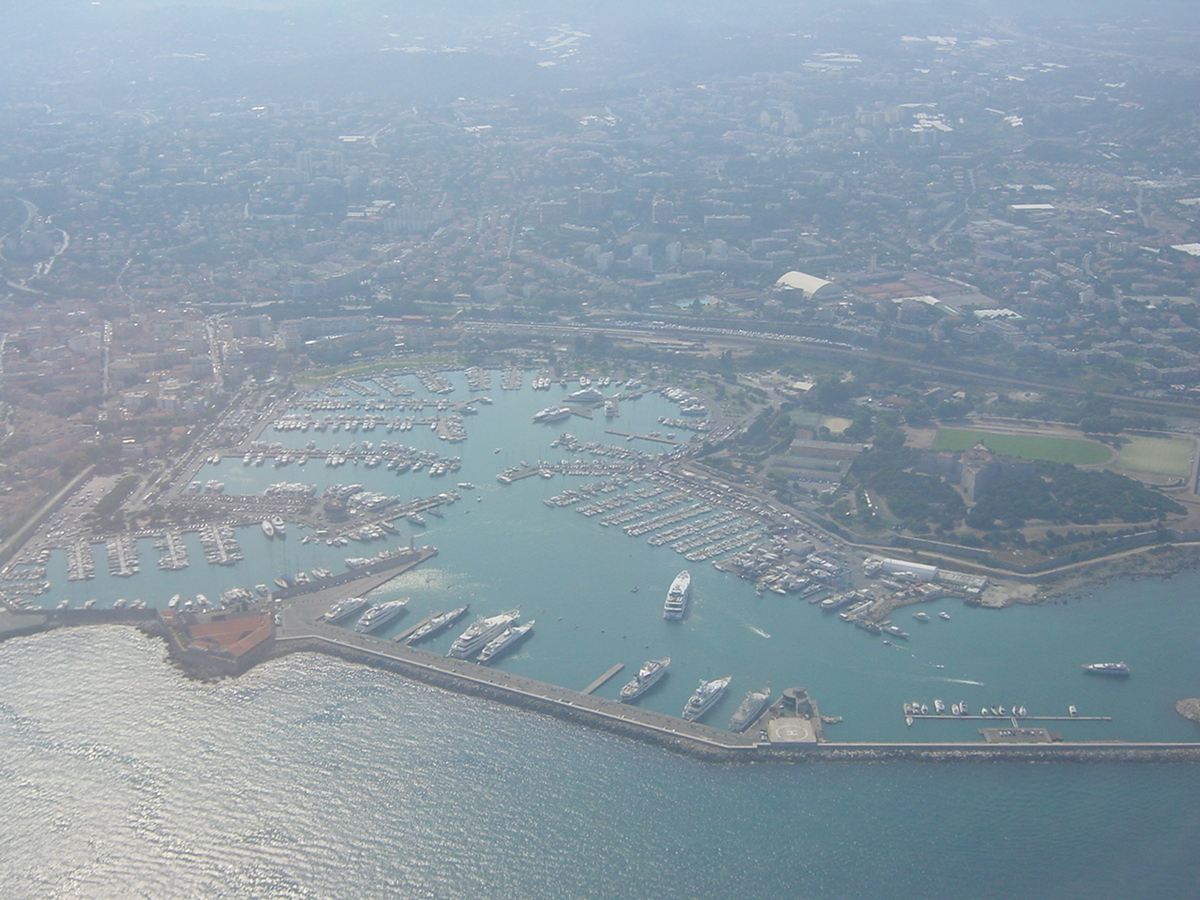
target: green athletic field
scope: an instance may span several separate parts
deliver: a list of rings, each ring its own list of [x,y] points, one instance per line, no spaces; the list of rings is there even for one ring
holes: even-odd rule
[[[994,454],[1033,460],[1042,460],[1085,465],[1106,462],[1113,455],[1109,447],[1099,443],[1082,439],[994,433],[970,429],[939,428],[934,443],[934,450],[961,452],[982,441]]]
[[[1136,472],[1178,477],[1187,477],[1190,473],[1194,445],[1192,440],[1180,438],[1165,438],[1134,436],[1128,436],[1129,443],[1122,448],[1114,468],[1123,472]]]

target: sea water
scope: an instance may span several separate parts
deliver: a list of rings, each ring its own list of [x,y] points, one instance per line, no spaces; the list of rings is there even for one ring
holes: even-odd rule
[[[1200,788],[1191,765],[896,764],[715,766],[678,758],[662,750],[315,655],[284,658],[217,685],[192,684],[162,662],[162,646],[123,628],[87,628],[16,639],[0,645],[0,791],[0,880],[6,897],[720,897],[767,892],[797,897],[1200,896]],[[454,489],[457,480],[478,484],[422,529],[399,522],[417,543],[437,545],[440,555],[371,595],[374,601],[409,596],[410,611],[384,634],[409,627],[430,611],[470,602],[473,616],[518,607],[536,630],[500,667],[578,689],[619,661],[628,668],[599,691],[614,697],[624,677],[646,658],[671,655],[671,672],[639,703],[675,715],[698,680],[732,673],[733,687],[710,721],[723,725],[745,690],[805,685],[826,714],[845,717],[826,732],[834,740],[978,740],[979,721],[902,722],[903,701],[1025,706],[1030,715],[1112,716],[1113,722],[1051,722],[1068,739],[1197,740],[1199,729],[1172,711],[1176,698],[1200,695],[1198,578],[1114,583],[1069,603],[991,611],[946,601],[925,606],[933,621],[901,623],[912,637],[885,643],[794,597],[756,596],[749,583],[541,500],[584,479],[536,478],[501,486],[494,475],[508,465],[571,456],[548,445],[560,433],[650,449],[604,433],[607,428],[647,434],[676,409],[656,394],[622,404],[621,417],[531,426],[531,414],[566,392],[489,392],[495,403],[466,420],[469,440],[449,446],[427,432],[265,433],[292,446],[388,440],[462,456],[462,471],[439,478],[352,466],[244,467],[239,458],[203,468],[196,478],[224,480],[229,492],[258,492],[274,480],[355,483],[408,499]],[[162,607],[171,593],[209,595],[323,565],[342,572],[346,555],[368,555],[386,544],[329,548],[293,526],[284,540],[269,540],[257,526],[240,530],[245,559],[230,569],[206,565],[193,534],[189,570],[159,573],[152,547],[143,548],[141,575],[109,579],[100,550],[95,581],[67,583],[63,553],[51,559],[52,598],[142,597]],[[684,623],[661,620],[662,595],[684,566],[693,573],[694,599]],[[1081,663],[1124,659],[1135,672],[1130,679],[1088,677]],[[428,645],[444,651],[454,630]]]
[[[121,627],[96,627],[9,640],[0,651],[0,767],[0,880],[6,900],[150,897],[156,900],[312,898],[510,898],[514,900],[781,897],[808,898],[1194,898],[1200,896],[1200,783],[1193,765],[1119,764],[930,763],[711,765],[642,744],[317,655],[290,656],[218,684],[191,683],[163,662],[161,645]]]
[[[392,637],[430,613],[470,603],[469,619],[515,608],[537,624],[529,637],[497,665],[518,674],[581,690],[618,662],[626,669],[597,691],[610,699],[644,660],[671,656],[667,676],[637,702],[650,709],[677,715],[698,681],[732,674],[732,687],[706,718],[725,725],[746,691],[804,685],[826,715],[844,718],[826,732],[836,740],[978,740],[978,720],[904,721],[903,703],[966,702],[970,708],[1024,706],[1030,716],[1066,716],[1073,705],[1082,717],[1112,717],[1113,722],[1043,722],[1066,739],[1189,740],[1200,738],[1195,727],[1172,711],[1175,700],[1198,693],[1196,646],[1200,645],[1200,622],[1190,581],[1147,582],[1062,604],[989,611],[949,599],[921,605],[931,620],[918,623],[905,608],[892,616],[911,637],[903,639],[868,634],[796,596],[755,595],[752,583],[681,555],[565,507],[549,507],[542,501],[567,488],[604,480],[599,477],[531,477],[506,486],[495,479],[506,467],[546,460],[594,458],[550,445],[565,430],[584,440],[660,454],[667,446],[606,433],[670,432],[658,417],[678,415],[678,407],[655,392],[621,403],[618,419],[572,417],[554,424],[532,424],[533,412],[558,402],[573,386],[502,391],[495,371],[490,404],[474,403],[480,414],[464,417],[469,439],[458,444],[439,441],[427,426],[401,432],[264,431],[262,439],[298,449],[311,440],[321,449],[387,441],[461,457],[461,470],[441,477],[350,463],[331,469],[316,457],[303,466],[246,466],[239,455],[199,469],[195,481],[222,480],[228,494],[259,494],[274,481],[299,481],[316,485],[355,484],[406,500],[455,490],[461,497],[421,527],[399,519],[400,535],[367,544],[329,547],[293,522],[284,539],[268,539],[256,523],[238,530],[245,560],[232,567],[206,565],[197,533],[185,534],[192,563],[186,571],[160,572],[152,537],[141,540],[142,573],[127,579],[108,577],[103,546],[95,546],[97,578],[84,582],[67,582],[65,552],[50,557],[48,606],[65,597],[76,607],[95,596],[102,607],[122,596],[163,607],[170,596],[203,593],[211,600],[230,587],[248,587],[322,566],[343,573],[346,559],[413,542],[438,547],[438,556],[371,594],[373,602],[409,597],[407,612],[379,634]],[[664,594],[676,574],[685,567],[692,574],[692,595],[686,620],[667,623],[661,616]],[[1084,663],[1125,660],[1135,674],[1128,680],[1083,675]],[[448,400],[471,399],[463,373],[449,373],[457,389]],[[424,646],[444,653],[459,629],[452,629]],[[385,418],[426,417],[440,413],[384,410]],[[412,376],[404,378],[418,397],[431,397]],[[458,482],[473,482],[476,490],[456,489]]]

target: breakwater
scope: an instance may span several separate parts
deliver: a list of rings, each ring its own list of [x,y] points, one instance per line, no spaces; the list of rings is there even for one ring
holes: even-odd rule
[[[273,656],[297,652],[316,652],[395,673],[454,692],[475,696],[648,743],[697,760],[720,763],[917,761],[936,762],[1145,762],[1200,763],[1200,743],[1123,743],[1119,742],[1030,744],[948,743],[852,743],[782,744],[766,742],[512,674],[329,626],[313,624],[311,633],[276,642]]]

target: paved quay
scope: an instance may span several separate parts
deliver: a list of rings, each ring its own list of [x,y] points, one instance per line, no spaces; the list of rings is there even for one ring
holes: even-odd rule
[[[454,691],[479,696],[654,743],[702,759],[724,761],[787,761],[808,760],[841,761],[888,760],[963,761],[1111,761],[1200,762],[1200,743],[1056,742],[1052,744],[999,744],[980,742],[866,742],[774,743],[626,704],[470,662],[314,621],[331,603],[347,595],[344,588],[307,594],[301,603],[293,601],[282,609],[276,636],[277,653],[313,651],[388,670]],[[390,576],[374,575],[382,583]]]
[[[463,660],[459,660],[384,639],[309,620],[298,609],[286,608],[281,613],[282,623],[276,634],[276,646],[285,651],[289,641],[343,655],[338,649],[351,651],[351,656],[365,657],[394,664],[402,671],[420,679],[463,689],[486,688],[489,696],[503,695],[510,700],[544,709],[547,704],[611,725],[625,727],[618,730],[639,730],[663,739],[688,741],[718,750],[745,751],[755,747],[757,742],[721,729],[680,719]]]

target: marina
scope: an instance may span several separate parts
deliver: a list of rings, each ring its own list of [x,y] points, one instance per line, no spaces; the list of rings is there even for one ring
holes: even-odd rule
[[[111,607],[119,596],[160,607],[176,592],[186,600],[259,585],[284,606],[321,591],[349,589],[354,597],[367,595],[350,582],[388,566],[389,556],[420,530],[441,549],[436,568],[380,582],[369,603],[411,596],[409,619],[382,627],[376,639],[398,646],[443,614],[469,603],[478,616],[525,605],[539,632],[496,668],[543,684],[587,684],[587,696],[619,704],[615,673],[596,681],[596,673],[638,665],[652,653],[673,659],[672,676],[638,699],[638,707],[681,722],[677,714],[697,681],[733,674],[734,686],[805,683],[843,722],[820,743],[821,750],[864,743],[907,745],[912,731],[893,728],[895,698],[870,685],[943,677],[963,680],[963,697],[978,709],[994,687],[1042,709],[1064,708],[1067,686],[1052,673],[1059,652],[1043,650],[1028,673],[990,664],[975,649],[979,641],[1010,648],[1015,641],[1041,647],[1041,626],[1063,616],[1052,607],[976,613],[970,594],[951,582],[923,590],[920,611],[930,620],[904,638],[891,619],[916,596],[891,573],[844,585],[855,565],[853,549],[782,518],[755,495],[729,490],[697,463],[606,441],[604,417],[570,419],[573,434],[530,426],[529,417],[553,399],[536,394],[528,377],[521,388],[476,401],[463,419],[470,437],[452,452],[429,424],[404,426],[408,416],[367,411],[365,403],[416,401],[451,415],[464,373],[447,373],[451,393],[419,398],[425,388],[418,378],[411,397],[389,397],[382,384],[401,385],[411,376],[381,376],[321,390],[321,398],[289,401],[302,416],[269,440],[250,434],[246,448],[203,454],[181,477],[202,487],[212,480],[225,489],[181,494],[184,502],[219,516],[209,525],[125,532],[131,543],[111,535],[56,539],[37,577],[36,558],[21,559],[31,598],[44,581],[51,610],[61,598],[81,613]],[[1073,670],[1076,679],[1091,684],[1069,696],[1081,709],[1105,711],[1060,721],[1066,743],[1141,742],[1156,732],[1151,707],[1124,695],[1158,688],[1155,674],[1138,665],[1136,679],[1079,679],[1079,665],[1089,659],[1141,659],[1138,649],[1104,643],[1095,631],[1071,625],[1072,639],[1081,647]],[[159,558],[182,565],[128,576],[111,575],[107,565],[68,590],[68,576],[93,568],[97,543],[128,564],[154,544]],[[623,401],[619,410],[629,433],[648,434],[672,418],[670,401],[657,391]],[[679,571],[683,555],[699,602],[689,604],[685,622],[662,622],[665,588]],[[447,626],[418,638],[424,650],[442,659],[453,636]],[[921,718],[918,732],[940,746],[948,736],[984,743]],[[718,697],[711,722],[729,722],[742,694]],[[822,599],[835,599],[857,629],[822,613]],[[372,434],[406,426],[411,436],[403,446]],[[281,648],[294,646],[288,614],[277,629]],[[264,415],[267,432],[291,413],[277,407]],[[547,555],[573,559],[571,567],[545,566]],[[337,466],[301,466],[301,462],[344,457]],[[580,586],[573,570],[604,573]],[[416,487],[455,471],[432,492]],[[329,521],[322,509],[345,510],[345,520]],[[479,532],[513,537],[488,545]],[[862,671],[847,671],[844,661],[857,660]],[[476,498],[465,505],[454,487]],[[202,553],[207,565],[185,565]],[[279,480],[279,468],[289,467],[289,481]]]

